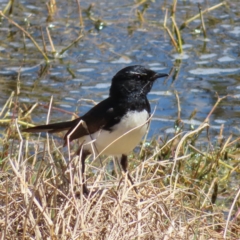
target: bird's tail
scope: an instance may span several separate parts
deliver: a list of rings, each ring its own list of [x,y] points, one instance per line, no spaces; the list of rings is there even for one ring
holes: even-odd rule
[[[22,132],[29,132],[33,133],[38,132],[46,132],[51,133],[60,132],[65,130],[69,130],[72,127],[73,123],[74,120],[72,121],[57,123],[55,123],[46,125],[42,125],[28,128],[22,130]]]

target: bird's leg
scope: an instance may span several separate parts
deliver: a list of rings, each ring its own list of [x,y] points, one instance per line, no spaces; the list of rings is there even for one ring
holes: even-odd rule
[[[137,189],[134,185],[134,183],[130,175],[127,170],[128,164],[128,160],[127,155],[125,155],[123,154],[121,158],[120,164],[121,164],[123,170],[127,175],[128,179],[132,185],[136,193],[138,194],[138,190]]]
[[[86,157],[90,154],[90,152],[86,150],[83,150],[81,147],[81,149],[78,154],[79,154],[81,158],[82,176],[83,192],[83,193],[87,195],[89,194],[89,190],[87,188],[85,181],[86,181],[85,178],[85,161]]]

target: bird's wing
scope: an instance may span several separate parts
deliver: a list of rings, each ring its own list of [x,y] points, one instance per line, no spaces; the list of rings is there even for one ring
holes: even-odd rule
[[[118,104],[114,100],[109,97],[96,105],[85,114],[81,117],[71,121],[56,123],[46,125],[42,125],[34,127],[28,128],[21,131],[26,132],[44,132],[53,133],[68,130],[64,138],[64,145],[66,145],[68,140],[71,141],[75,139],[80,138],[86,135],[94,133],[101,129],[103,129],[111,131],[111,127],[120,121],[120,116],[122,111]]]
[[[80,138],[86,135],[95,133],[96,132],[101,129],[103,129],[111,131],[111,127],[120,121],[119,113],[120,113],[119,107],[114,100],[109,97],[98,104],[91,109],[84,115],[80,118],[74,120],[73,119],[71,128],[69,129],[64,138],[65,144],[64,142],[64,146],[67,142],[68,137],[70,142],[71,141],[75,139]]]

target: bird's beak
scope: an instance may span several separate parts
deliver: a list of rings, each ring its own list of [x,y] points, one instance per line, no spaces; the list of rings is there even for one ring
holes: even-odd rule
[[[153,77],[154,80],[156,80],[156,79],[169,76],[168,74],[162,73],[156,73]]]

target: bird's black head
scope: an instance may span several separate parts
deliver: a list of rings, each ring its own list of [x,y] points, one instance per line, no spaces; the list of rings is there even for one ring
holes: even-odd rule
[[[150,91],[155,80],[162,77],[168,76],[168,74],[163,74],[157,73],[140,65],[134,65],[136,66],[131,66],[124,68],[117,73],[113,78],[112,80],[112,84],[110,90],[110,96],[113,97],[126,97],[130,94],[133,94],[137,96],[146,96],[149,91],[150,93]]]

